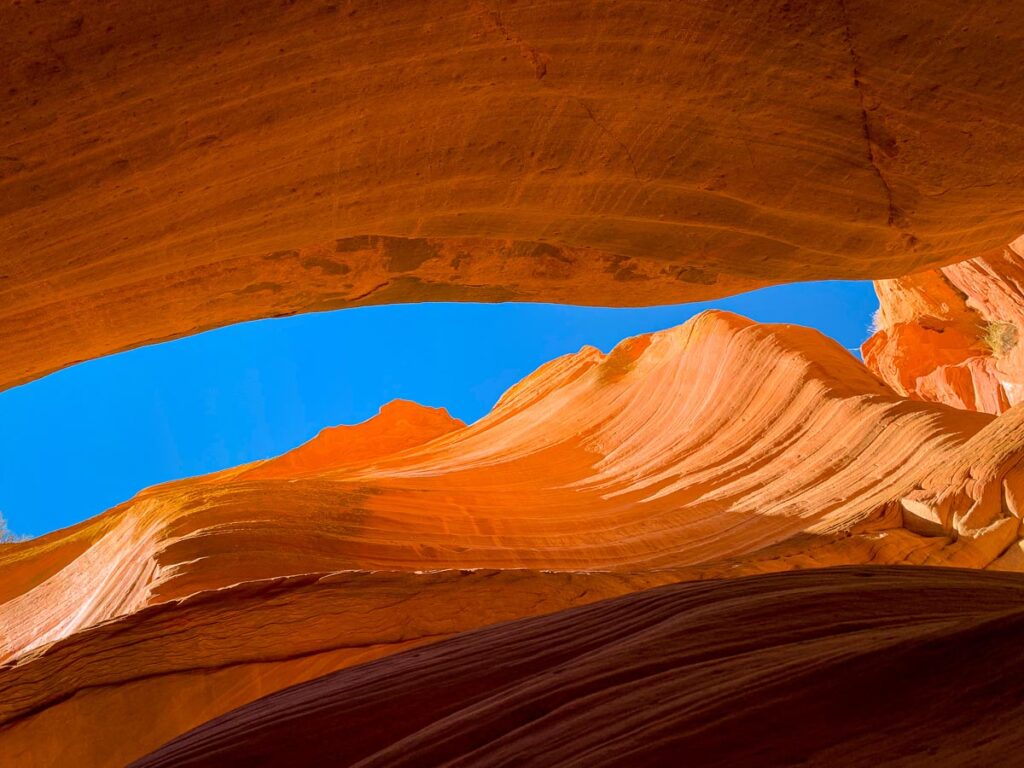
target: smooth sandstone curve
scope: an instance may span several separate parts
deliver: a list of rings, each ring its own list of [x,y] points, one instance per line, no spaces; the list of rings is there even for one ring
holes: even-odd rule
[[[145,608],[78,632],[0,669],[0,744],[5,764],[23,768],[119,768],[202,723],[271,692],[360,663],[500,621],[546,613],[671,582],[671,575],[577,574],[511,570],[419,573],[351,572],[300,575],[248,582]]]
[[[0,19],[0,347],[5,352],[0,388],[14,386],[83,360],[244,320],[360,305],[429,300],[537,300],[606,305],[645,305],[713,298],[768,284],[807,279],[892,277],[998,250],[1024,230],[1024,68],[1020,64],[1024,19],[1004,2],[932,0],[899,6],[874,0],[805,3],[624,0],[620,2],[438,0],[389,3],[311,1],[125,3],[7,3]]]
[[[490,415],[468,427],[437,410],[397,401],[360,426],[334,428],[279,458],[149,489],[128,502],[73,529],[0,549],[0,638],[7,663],[0,671],[0,746],[30,768],[72,763],[83,768],[114,768],[211,718],[275,690],[409,646],[501,620],[553,611],[666,583],[841,564],[918,563],[1024,570],[1020,536],[1023,482],[1024,408],[997,417],[898,398],[834,341],[798,326],[762,326],[728,313],[708,312],[677,328],[625,341],[607,356],[592,348],[552,361],[506,393]]]
[[[132,768],[228,768],[232,766],[481,766],[722,766],[918,767],[1017,766],[1024,743],[1024,659],[1018,651],[1024,636],[1024,581],[1021,577],[941,569],[875,567],[828,569],[663,587],[548,616],[503,624],[339,672],[261,699],[198,728],[133,764]]]
[[[156,487],[82,525],[0,552],[0,574],[8,592],[0,608],[0,658],[16,656],[101,621],[163,601],[247,581],[309,572],[481,568],[630,571],[690,567],[793,543],[802,552],[817,542],[859,560],[866,536],[876,546],[899,540],[887,557],[940,557],[950,542],[941,537],[903,536],[897,501],[913,491],[935,466],[948,465],[963,445],[993,424],[991,416],[899,399],[842,348],[816,331],[796,326],[762,326],[727,312],[707,312],[677,328],[624,341],[607,356],[590,347],[549,363],[508,391],[486,418],[455,430],[451,419],[422,408],[428,427],[407,427],[412,404],[393,404],[365,425],[329,432],[284,457]],[[417,445],[390,455],[366,454],[364,440],[404,430]],[[334,444],[333,466],[323,465]]]

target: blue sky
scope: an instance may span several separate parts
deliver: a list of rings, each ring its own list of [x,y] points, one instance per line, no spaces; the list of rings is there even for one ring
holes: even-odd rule
[[[855,351],[864,337],[877,302],[870,282],[821,282],[778,286],[715,302],[637,309],[586,308],[538,304],[428,304],[375,307],[252,322],[85,363],[0,394],[0,511],[16,533],[38,535],[82,521],[158,482],[209,472],[281,453],[313,437],[322,427],[368,419],[387,401],[399,397],[448,409],[453,415],[471,422],[487,412],[504,390],[548,360],[590,344],[607,351],[624,337],[671,327],[710,307],[727,309],[763,322],[788,322],[816,327]]]

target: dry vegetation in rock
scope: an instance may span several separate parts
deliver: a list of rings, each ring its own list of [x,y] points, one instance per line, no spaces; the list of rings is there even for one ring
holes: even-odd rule
[[[1024,361],[1016,350],[1024,323],[1024,258],[1016,250],[1004,249],[1001,255],[979,257],[897,279],[874,282],[887,327],[878,329],[862,346],[864,362],[898,393],[963,409],[999,414],[1018,404],[1024,394]],[[1013,248],[1024,250],[1024,244]]]
[[[990,321],[983,326],[982,341],[995,357],[1003,357],[1017,345],[1018,339],[1018,330],[1014,324],[1006,321]]]
[[[4,516],[0,512],[0,544],[5,544],[14,543],[25,540],[27,537],[20,536],[12,532],[9,528]]]

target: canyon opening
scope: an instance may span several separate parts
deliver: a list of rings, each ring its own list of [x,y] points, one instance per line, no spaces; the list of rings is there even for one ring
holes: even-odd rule
[[[176,2],[12,0],[0,12],[0,601],[0,766],[93,768],[207,766],[1018,766],[1024,741],[1024,694],[1015,671],[1024,630],[1024,18],[1011,3],[738,0],[734,2],[494,0]]]

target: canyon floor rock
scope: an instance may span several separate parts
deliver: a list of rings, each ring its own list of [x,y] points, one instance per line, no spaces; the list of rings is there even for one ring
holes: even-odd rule
[[[1024,739],[1019,645],[1024,639],[1023,577],[937,569],[875,567],[828,569],[663,587],[548,616],[504,624],[320,678],[273,695],[214,720],[133,764],[134,768],[170,768],[300,764],[349,766],[496,765],[563,766],[660,766],[677,764],[681,756],[701,766],[1016,766]]]

